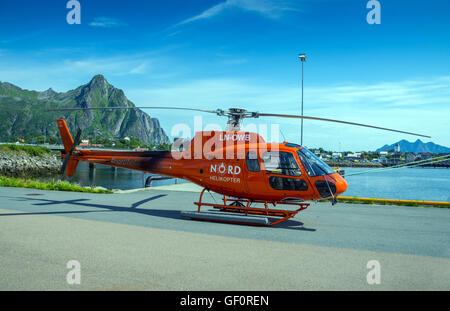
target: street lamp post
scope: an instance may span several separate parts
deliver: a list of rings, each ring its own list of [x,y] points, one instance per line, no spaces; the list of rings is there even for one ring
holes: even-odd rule
[[[299,59],[301,60],[302,66],[302,93],[301,110],[301,116],[303,117],[303,95],[304,77],[304,63],[306,60],[306,54],[302,53],[303,54],[299,54]],[[303,118],[301,120],[301,145],[303,145]]]

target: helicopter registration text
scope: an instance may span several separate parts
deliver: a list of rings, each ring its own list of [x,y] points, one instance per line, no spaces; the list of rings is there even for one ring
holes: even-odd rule
[[[250,141],[250,134],[228,134],[220,133],[219,140],[222,141]]]

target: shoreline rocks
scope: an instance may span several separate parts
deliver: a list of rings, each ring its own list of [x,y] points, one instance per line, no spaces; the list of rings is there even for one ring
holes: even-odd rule
[[[33,157],[24,152],[12,152],[0,151],[0,175],[8,177],[46,177],[59,175],[61,166],[61,160],[57,155],[51,154],[46,154],[40,157],[36,156]]]

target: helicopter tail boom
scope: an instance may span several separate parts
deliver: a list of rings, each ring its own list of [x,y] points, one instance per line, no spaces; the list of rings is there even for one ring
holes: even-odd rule
[[[62,152],[63,164],[61,169],[61,173],[65,173],[67,177],[72,177],[75,173],[79,161],[88,162],[98,164],[142,171],[170,175],[172,164],[172,157],[170,151],[124,151],[102,150],[98,150],[76,149],[81,140],[81,129],[79,129],[74,140],[64,119],[58,119],[57,122],[64,148]]]

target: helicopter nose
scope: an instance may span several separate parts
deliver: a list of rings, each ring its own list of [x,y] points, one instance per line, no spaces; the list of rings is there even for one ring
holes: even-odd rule
[[[335,177],[336,181],[336,195],[338,195],[344,193],[347,189],[348,186],[346,181],[345,180],[340,174],[336,173],[334,177]]]

